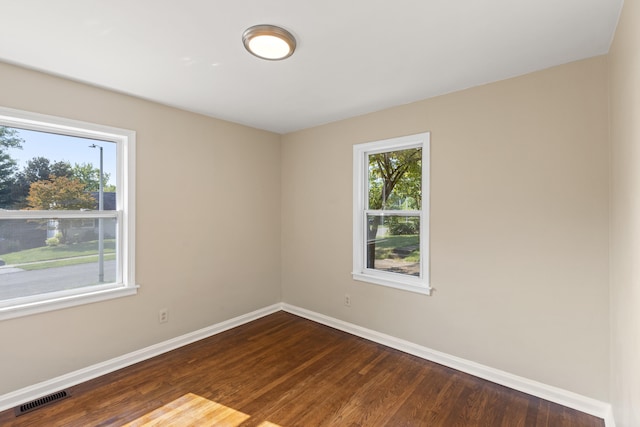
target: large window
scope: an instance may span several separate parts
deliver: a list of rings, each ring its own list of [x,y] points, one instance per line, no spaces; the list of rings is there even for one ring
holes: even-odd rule
[[[362,144],[354,145],[354,208],[353,279],[422,293],[429,294],[429,134],[423,133],[410,136]]]
[[[136,292],[134,269],[134,174],[135,132],[131,131],[4,108],[0,108],[0,319],[14,317],[132,294]]]

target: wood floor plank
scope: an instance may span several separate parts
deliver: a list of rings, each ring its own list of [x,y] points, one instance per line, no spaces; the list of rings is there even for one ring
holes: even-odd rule
[[[272,419],[278,419],[280,423],[287,425],[294,422],[302,422],[308,414],[322,412],[326,413],[334,410],[332,403],[338,403],[335,399],[336,393],[327,393],[327,389],[334,389],[338,386],[347,390],[351,389],[347,385],[351,383],[355,385],[361,379],[352,372],[350,367],[356,358],[358,353],[363,354],[368,351],[367,347],[361,343],[353,348],[351,352],[345,352],[339,345],[323,361],[322,366],[312,366],[310,371],[306,373],[304,377],[298,378],[289,384],[282,384],[280,389],[276,390],[277,400],[268,407],[256,408],[244,407],[259,418]],[[296,401],[303,408],[300,412],[292,414],[289,407],[291,401]],[[317,425],[318,419],[316,421],[306,425]],[[319,411],[320,406],[325,410]],[[345,400],[343,396],[339,401]],[[318,416],[314,414],[314,418]]]
[[[511,427],[604,427],[603,420],[507,388],[283,312],[279,312],[74,387],[71,397],[18,417],[11,411],[0,412],[0,426],[82,426],[177,426],[202,425],[242,427],[348,426]]]
[[[317,384],[315,394],[322,396],[314,400],[312,395],[308,401],[306,410],[301,414],[295,414],[289,410],[287,415],[281,419],[284,425],[305,425],[309,426],[330,425],[330,421],[353,395],[354,391],[365,379],[362,374],[356,371],[358,366],[357,361],[358,354],[365,354],[372,351],[377,352],[380,351],[369,343],[362,341],[359,347],[355,347],[349,352],[343,356],[344,351],[339,354],[343,359],[338,368],[321,379]],[[378,359],[377,355],[374,359]]]

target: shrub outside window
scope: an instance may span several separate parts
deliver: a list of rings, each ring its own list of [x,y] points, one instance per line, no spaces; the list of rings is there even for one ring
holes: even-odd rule
[[[4,108],[0,108],[0,320],[92,302],[135,294],[135,239],[134,194],[135,132],[127,130]]]
[[[353,279],[430,295],[429,275],[429,132],[414,135],[355,145],[354,150],[353,265]]]

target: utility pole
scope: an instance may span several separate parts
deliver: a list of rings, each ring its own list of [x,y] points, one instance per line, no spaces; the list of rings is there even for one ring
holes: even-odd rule
[[[99,226],[98,227],[98,247],[99,265],[98,282],[103,284],[104,280],[104,220],[102,217],[98,219]],[[100,152],[99,179],[99,188],[98,207],[99,211],[104,211],[104,200],[103,177],[103,147],[95,144],[88,146],[91,148],[99,148]]]

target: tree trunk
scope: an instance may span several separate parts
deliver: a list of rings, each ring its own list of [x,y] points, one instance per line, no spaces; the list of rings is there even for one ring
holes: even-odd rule
[[[373,216],[368,222],[367,245],[366,264],[367,268],[374,269],[375,267],[375,259],[376,237],[379,225],[380,227],[382,218],[379,216]]]

